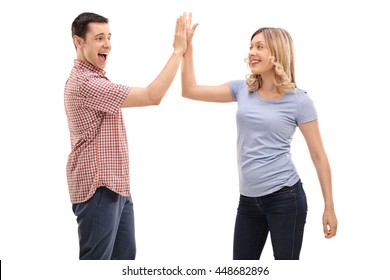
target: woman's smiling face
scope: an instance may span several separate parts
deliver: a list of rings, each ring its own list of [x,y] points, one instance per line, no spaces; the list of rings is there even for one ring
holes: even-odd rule
[[[259,33],[252,39],[250,47],[250,51],[248,55],[249,62],[249,66],[253,74],[261,74],[268,71],[273,69],[274,67],[270,59],[271,54],[269,48],[268,48],[263,34]]]

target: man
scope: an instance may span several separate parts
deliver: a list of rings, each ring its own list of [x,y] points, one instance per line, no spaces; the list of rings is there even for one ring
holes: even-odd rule
[[[77,57],[74,61],[74,66],[66,83],[64,98],[71,140],[71,150],[67,164],[67,176],[69,191],[73,212],[77,216],[80,250],[79,259],[135,259],[136,251],[133,205],[129,185],[129,166],[128,147],[125,128],[121,112],[121,108],[158,105],[167,91],[175,76],[186,48],[186,15],[180,16],[177,20],[173,46],[174,50],[160,74],[146,88],[132,87],[112,83],[107,78],[104,71],[111,48],[110,40],[111,36],[108,18],[92,13],[83,13],[76,17],[72,24],[72,38],[76,49]]]

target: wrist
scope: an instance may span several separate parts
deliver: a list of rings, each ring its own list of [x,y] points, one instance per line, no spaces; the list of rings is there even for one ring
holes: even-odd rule
[[[173,54],[176,55],[181,55],[181,57],[184,53],[184,49],[176,49],[176,47],[173,51]]]
[[[334,211],[334,204],[332,203],[326,203],[324,209],[326,211]]]

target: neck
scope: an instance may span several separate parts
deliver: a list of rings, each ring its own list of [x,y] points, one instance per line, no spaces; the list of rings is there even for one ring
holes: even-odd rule
[[[259,87],[258,93],[261,98],[268,100],[277,100],[283,98],[284,94],[289,90],[287,88],[283,88],[275,85],[272,80],[272,82],[271,83],[268,79],[268,82],[264,82],[264,80],[260,89]]]
[[[262,84],[260,89],[259,87],[259,92],[269,93],[278,94],[282,93],[285,91],[280,87],[275,85],[273,79],[264,79],[262,76]]]

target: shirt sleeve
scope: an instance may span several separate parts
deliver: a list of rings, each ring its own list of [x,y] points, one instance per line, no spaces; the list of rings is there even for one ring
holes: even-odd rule
[[[95,110],[100,111],[111,114],[116,114],[119,110],[128,94],[131,89],[130,87],[110,82],[107,78],[103,77],[90,77],[82,86],[82,91],[84,99],[83,105],[87,107]]]
[[[299,125],[308,122],[316,120],[318,118],[316,109],[312,100],[306,92],[301,92],[300,94],[298,110],[297,115],[297,124]]]
[[[242,85],[243,81],[241,80],[234,80],[229,83],[230,87],[230,91],[233,99],[234,101],[238,101],[237,100],[238,93]]]

